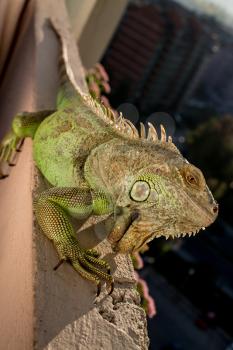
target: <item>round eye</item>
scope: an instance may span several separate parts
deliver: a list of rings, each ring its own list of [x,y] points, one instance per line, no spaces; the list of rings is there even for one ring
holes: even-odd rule
[[[148,197],[150,193],[150,187],[148,183],[144,181],[136,181],[132,187],[130,194],[131,198],[135,201],[141,202],[146,200]]]
[[[198,185],[198,179],[192,174],[187,174],[186,179],[189,184],[194,185]]]
[[[187,184],[196,189],[200,190],[205,187],[205,181],[203,176],[199,169],[195,167],[190,165],[186,165],[183,169],[182,174],[183,172],[183,176]]]

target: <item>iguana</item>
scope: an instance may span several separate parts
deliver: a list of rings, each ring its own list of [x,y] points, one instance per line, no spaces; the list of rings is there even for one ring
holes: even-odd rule
[[[33,155],[36,165],[52,187],[39,195],[35,201],[35,212],[37,220],[45,235],[53,242],[61,261],[69,261],[77,272],[83,277],[97,284],[98,290],[102,279],[114,286],[108,263],[100,258],[95,250],[84,250],[80,246],[69,218],[74,217],[78,220],[87,218],[92,215],[102,215],[107,214],[115,216],[115,224],[108,238],[115,252],[127,254],[138,250],[153,238],[163,236],[167,238],[195,234],[202,228],[208,226],[217,218],[218,206],[206,184],[202,172],[183,157],[162,126],[160,139],[152,124],[148,123],[148,134],[142,123],[139,132],[133,124],[121,115],[117,116],[114,112],[78,89],[73,82],[70,72],[66,69],[69,79],[63,82],[58,98],[57,109],[53,111],[45,111],[18,114],[13,119],[11,132],[5,137],[0,146],[0,163],[9,162],[20,141],[26,137],[33,138]]]

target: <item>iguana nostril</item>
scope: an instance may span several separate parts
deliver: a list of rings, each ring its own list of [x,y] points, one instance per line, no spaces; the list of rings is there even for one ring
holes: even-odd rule
[[[213,208],[213,212],[215,215],[218,211],[218,205],[215,205]]]

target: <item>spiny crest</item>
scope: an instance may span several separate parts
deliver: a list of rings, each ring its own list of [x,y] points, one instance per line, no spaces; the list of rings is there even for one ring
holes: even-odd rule
[[[171,149],[172,151],[180,154],[180,152],[172,141],[172,137],[167,135],[164,126],[160,124],[160,129],[161,137],[159,138],[158,134],[154,126],[148,121],[148,131],[146,134],[146,129],[144,124],[140,122],[140,130],[139,132],[131,121],[123,117],[122,113],[119,114],[108,108],[87,94],[82,94],[82,96],[87,105],[101,118],[109,124],[118,132],[123,136],[127,137],[130,139],[139,139],[151,142],[158,144],[159,143],[165,147]]]
[[[156,143],[160,143],[163,147],[171,150],[176,153],[180,154],[179,150],[176,147],[172,141],[171,135],[167,137],[166,132],[163,126],[164,125],[160,125],[161,131],[161,138],[159,139],[158,135],[155,128],[152,124],[148,122],[148,132],[146,135],[146,130],[144,124],[140,122],[140,133],[137,129],[129,120],[123,117],[122,113],[118,114],[109,108],[105,107],[102,102],[101,104],[96,100],[89,94],[83,93],[76,82],[68,57],[68,49],[65,41],[63,41],[61,36],[59,35],[62,45],[62,57],[65,64],[65,71],[69,81],[78,95],[82,97],[83,101],[93,110],[93,112],[114,128],[118,132],[123,136],[132,139],[138,139]],[[56,23],[52,23],[57,33],[59,33],[59,30],[56,30]]]

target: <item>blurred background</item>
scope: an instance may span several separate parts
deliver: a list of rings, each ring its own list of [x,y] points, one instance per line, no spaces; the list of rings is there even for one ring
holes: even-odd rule
[[[233,350],[233,344],[233,72],[233,1],[227,0],[67,0],[66,4],[83,63],[86,68],[86,79],[91,93],[135,123],[151,121],[157,128],[162,123],[186,158],[201,168],[214,195],[220,206],[219,216],[215,223],[194,237],[180,238],[176,240],[155,239],[150,245],[150,249],[136,259],[140,260],[135,266],[138,270],[142,288],[147,296],[144,306],[147,310],[151,350]],[[0,4],[0,34],[1,42],[0,71],[1,121],[0,137],[5,133],[15,112],[21,110],[21,100],[29,101],[30,79],[33,73],[32,60],[33,51],[32,24],[34,13],[31,0],[8,1],[3,0]],[[47,104],[47,90],[42,99],[42,105],[49,109],[52,97]],[[46,67],[46,51],[40,59]],[[56,85],[52,79],[47,88],[51,90]],[[14,105],[16,95],[20,101]],[[58,0],[58,9],[62,1]],[[44,0],[43,5],[50,2]]]

